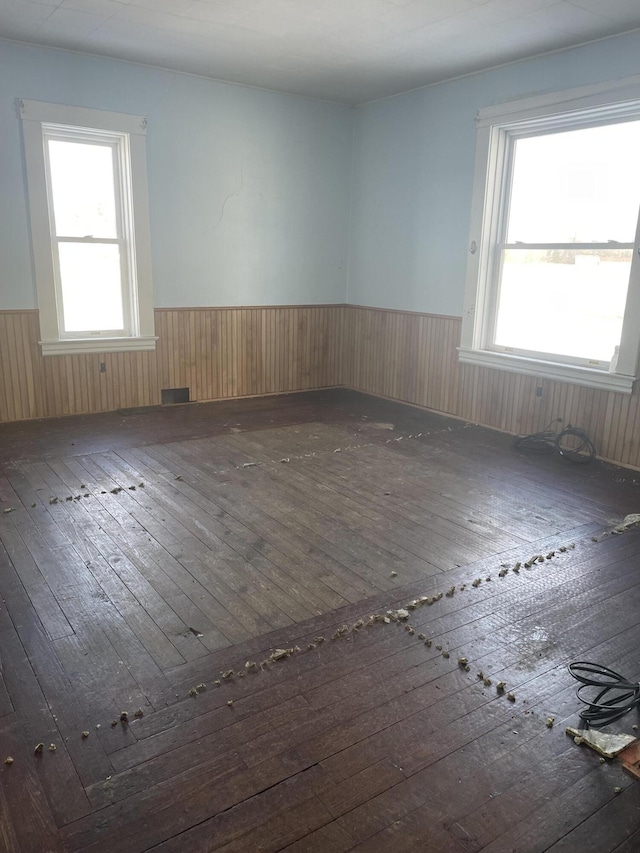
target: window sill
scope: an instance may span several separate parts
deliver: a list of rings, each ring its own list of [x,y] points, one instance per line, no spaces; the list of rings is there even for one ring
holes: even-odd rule
[[[136,351],[153,351],[156,347],[157,336],[146,336],[145,337],[99,338],[40,341],[43,356],[56,355],[121,352]]]
[[[598,389],[628,394],[632,393],[635,377],[621,374],[611,373],[587,367],[564,364],[509,354],[483,350],[473,350],[459,346],[458,350],[460,362],[506,371],[532,375],[541,378],[555,380]]]

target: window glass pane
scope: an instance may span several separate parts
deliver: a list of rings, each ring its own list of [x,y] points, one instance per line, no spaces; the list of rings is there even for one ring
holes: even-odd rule
[[[114,244],[78,243],[58,243],[65,332],[112,330],[122,330],[124,326],[119,246]]]
[[[504,250],[495,343],[499,346],[551,354],[609,362],[620,339],[627,292],[632,254],[631,250],[523,250]]]
[[[634,241],[640,196],[640,121],[621,123],[516,140],[507,234],[507,242],[548,243]]]
[[[116,209],[114,187],[113,146],[50,139],[48,143],[52,193],[56,235],[66,237],[86,237],[117,238]]]

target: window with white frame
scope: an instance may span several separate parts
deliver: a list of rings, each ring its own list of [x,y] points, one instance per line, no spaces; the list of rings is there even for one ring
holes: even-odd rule
[[[46,355],[77,352],[138,350],[155,348],[145,148],[146,120],[141,117],[32,101],[20,101],[32,233],[33,251],[40,318],[42,352]]]
[[[534,98],[479,113],[476,170],[460,360],[630,393],[637,371],[640,336],[640,260],[638,256],[640,192],[640,80],[635,80]]]

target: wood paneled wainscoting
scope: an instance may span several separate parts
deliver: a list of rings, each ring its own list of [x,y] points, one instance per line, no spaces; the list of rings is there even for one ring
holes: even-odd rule
[[[515,434],[540,430],[556,416],[586,429],[595,442],[601,458],[640,469],[640,391],[627,395],[458,363],[457,352],[461,326],[461,318],[355,306],[331,305],[242,308],[156,309],[157,351],[147,352],[41,357],[38,345],[38,311],[0,311],[0,422],[159,404],[161,388],[189,387],[192,400],[204,401],[344,385],[351,388],[413,404]],[[100,374],[100,362],[107,370]]]
[[[619,464],[640,468],[640,390],[636,387],[632,395],[628,395],[583,387],[567,383],[458,363],[456,348],[460,341],[461,318],[352,306],[348,306],[345,327],[344,384],[354,389],[411,403],[514,434],[535,432],[542,429],[555,417],[585,429],[595,442],[600,457]],[[536,397],[536,388],[542,388],[542,397]]]
[[[156,309],[155,318],[158,342],[156,351],[43,357],[40,353],[38,311],[0,311],[0,422],[104,411],[159,404],[163,388],[189,387],[191,400],[208,400],[312,389],[342,384],[342,366],[344,305],[229,308]],[[101,362],[107,369],[100,373]]]

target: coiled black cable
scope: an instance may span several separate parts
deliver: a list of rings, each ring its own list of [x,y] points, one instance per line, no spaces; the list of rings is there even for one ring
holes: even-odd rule
[[[579,714],[581,720],[589,727],[600,728],[620,719],[635,708],[640,710],[640,683],[630,681],[608,667],[588,661],[577,661],[569,664],[569,672],[580,684],[577,690],[577,697],[586,707]],[[594,698],[586,698],[583,694],[587,689],[601,688]]]
[[[557,435],[555,442],[555,451],[564,458],[575,463],[587,463],[593,460],[596,455],[596,451],[595,446],[587,434],[583,429],[569,425]],[[567,444],[566,439],[570,437],[577,439],[579,441]]]
[[[558,434],[550,428],[555,424],[562,422],[562,418],[556,418],[549,423],[545,429],[539,432],[527,435],[518,435],[514,440],[513,445],[514,449],[535,453],[547,453],[554,450],[556,439]]]
[[[520,435],[515,438],[513,444],[514,449],[532,453],[549,453],[554,452],[566,460],[576,463],[586,463],[592,461],[596,456],[596,448],[584,429],[569,425],[559,432],[552,431],[554,424],[562,422],[562,418],[556,418],[547,425],[543,431],[527,435]]]

